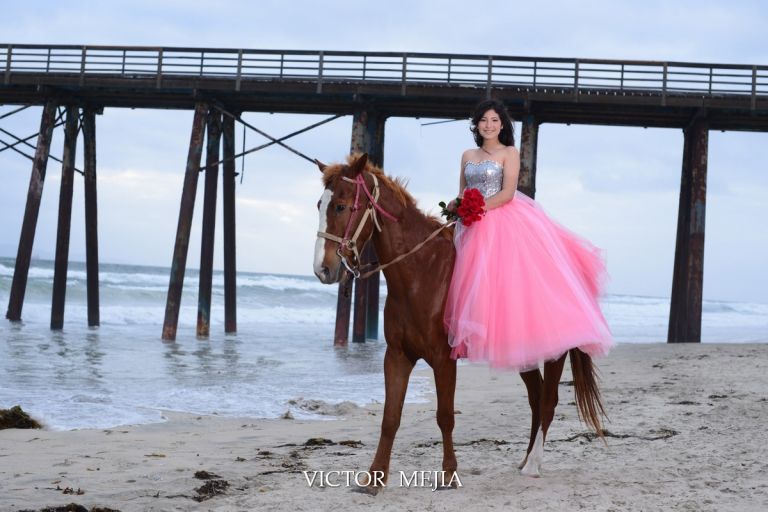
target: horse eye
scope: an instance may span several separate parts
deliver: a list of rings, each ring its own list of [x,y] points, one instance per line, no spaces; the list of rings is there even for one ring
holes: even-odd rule
[[[346,207],[346,206],[342,204],[338,204],[335,209],[336,213],[341,213]]]

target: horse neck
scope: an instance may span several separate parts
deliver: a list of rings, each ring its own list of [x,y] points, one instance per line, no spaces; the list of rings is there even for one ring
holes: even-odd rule
[[[384,216],[380,216],[381,232],[374,230],[372,238],[380,264],[384,264],[409,251],[419,243],[426,239],[436,228],[433,222],[413,204],[402,204],[389,187],[382,187],[382,194],[379,203],[384,209],[398,218],[398,222],[391,221]],[[383,271],[387,280],[388,289],[390,294],[394,293],[406,292],[426,278],[436,277],[433,273],[424,271],[428,266],[428,262],[439,245],[436,241],[441,240],[440,236],[406,258],[403,262],[389,267]],[[449,250],[453,247],[449,244]]]

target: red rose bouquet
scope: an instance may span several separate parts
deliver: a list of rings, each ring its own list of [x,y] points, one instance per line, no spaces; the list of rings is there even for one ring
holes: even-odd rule
[[[439,205],[442,209],[441,214],[449,220],[460,220],[464,226],[469,226],[473,223],[480,220],[485,213],[485,202],[482,194],[477,188],[466,188],[462,197],[455,198],[456,206],[455,211],[449,210],[444,202],[440,202]]]

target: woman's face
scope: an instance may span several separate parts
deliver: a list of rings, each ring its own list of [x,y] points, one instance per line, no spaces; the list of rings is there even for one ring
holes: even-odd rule
[[[484,113],[478,123],[477,127],[480,134],[485,140],[491,140],[498,139],[502,125],[500,117],[493,108]]]

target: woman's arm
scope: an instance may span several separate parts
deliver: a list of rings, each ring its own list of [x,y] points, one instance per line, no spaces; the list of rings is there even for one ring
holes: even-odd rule
[[[464,173],[464,168],[468,158],[471,150],[467,150],[462,154],[460,170],[460,183],[459,192],[456,197],[462,197],[464,191],[466,187],[466,181]],[[451,200],[447,206],[448,211],[455,211],[456,207],[456,203],[455,200]]]
[[[485,206],[485,210],[490,210],[503,205],[513,199],[517,187],[520,165],[520,159],[518,150],[511,146],[506,149],[503,164],[503,178],[502,189],[497,193],[486,199]]]
[[[460,170],[460,183],[459,192],[456,197],[461,197],[466,187],[466,181],[464,171],[465,166],[467,161],[469,157],[471,150],[467,150],[462,154]]]

